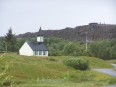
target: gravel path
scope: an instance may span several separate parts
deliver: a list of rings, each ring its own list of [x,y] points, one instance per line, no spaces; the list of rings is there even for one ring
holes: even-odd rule
[[[116,71],[108,68],[104,68],[106,69],[93,69],[93,70],[103,73],[107,74],[111,76],[116,77]],[[113,86],[104,86],[107,87],[116,87],[116,85],[111,85]],[[110,64],[115,68],[116,68],[116,64]]]

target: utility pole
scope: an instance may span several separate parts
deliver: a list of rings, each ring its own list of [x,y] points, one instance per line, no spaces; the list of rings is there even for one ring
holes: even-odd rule
[[[88,43],[87,32],[86,33],[86,52],[88,49]]]

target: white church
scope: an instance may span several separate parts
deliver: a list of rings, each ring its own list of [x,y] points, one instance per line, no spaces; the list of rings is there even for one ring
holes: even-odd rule
[[[37,42],[34,42],[26,41],[19,50],[19,54],[21,55],[30,56],[48,56],[48,50],[44,44],[44,37],[41,31],[41,26],[37,35]]]

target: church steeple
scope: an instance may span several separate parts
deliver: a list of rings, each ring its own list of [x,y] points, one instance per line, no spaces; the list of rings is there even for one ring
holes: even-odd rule
[[[43,36],[41,26],[37,35],[38,36]]]
[[[44,38],[42,33],[41,26],[37,35],[37,42],[39,43],[44,42]]]

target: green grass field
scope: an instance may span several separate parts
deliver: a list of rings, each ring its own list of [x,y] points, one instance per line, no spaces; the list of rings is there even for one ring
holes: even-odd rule
[[[109,63],[113,63],[116,64],[116,59],[112,59],[114,60],[108,60]]]
[[[103,60],[96,58],[92,57],[78,56],[80,57],[68,56],[58,56],[40,57],[33,56],[29,57],[25,56],[21,56],[15,53],[6,53],[2,58],[1,63],[0,61],[0,66],[4,66],[7,64],[9,67],[6,73],[7,73],[7,75],[13,76],[13,79],[16,84],[13,85],[13,87],[102,87],[102,85],[106,85],[113,84],[116,82],[116,78],[114,78],[104,74],[96,72],[92,70],[91,69],[96,68],[111,68],[112,66],[107,62]],[[88,61],[90,65],[89,64],[90,68],[89,70],[83,71],[77,70],[71,67],[69,67],[63,64],[63,61],[68,58],[82,58]],[[2,68],[0,68],[0,72],[2,72]],[[0,55],[1,57],[1,53]]]

